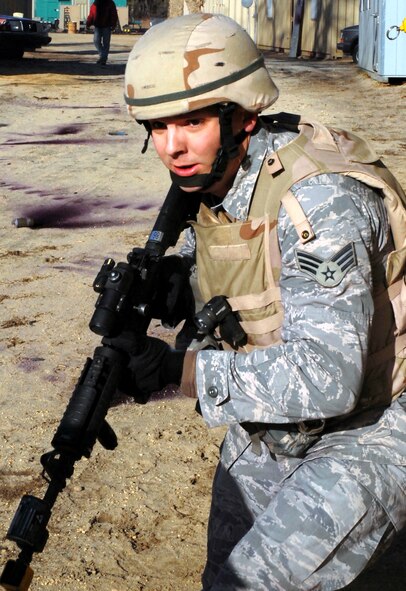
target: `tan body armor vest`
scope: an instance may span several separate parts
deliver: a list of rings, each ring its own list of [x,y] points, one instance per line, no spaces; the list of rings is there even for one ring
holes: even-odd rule
[[[279,285],[281,261],[277,235],[277,222],[280,206],[283,205],[296,229],[300,242],[305,243],[313,239],[315,235],[307,218],[291,189],[296,182],[325,173],[338,173],[353,177],[382,192],[392,232],[395,249],[387,258],[386,283],[374,294],[375,312],[371,341],[372,345],[365,380],[373,379],[374,371],[384,363],[388,366],[388,379],[393,384],[392,395],[402,393],[406,383],[406,288],[405,281],[406,259],[406,196],[393,175],[388,171],[366,141],[346,131],[326,128],[319,123],[301,120],[298,125],[299,134],[296,138],[266,159],[259,173],[247,222],[228,221],[225,214],[216,215],[202,204],[197,220],[193,225],[196,233],[198,278],[201,295],[206,302],[216,295],[226,295],[233,310],[239,313],[241,324],[248,336],[248,344],[240,352],[274,345],[281,342],[280,329],[284,318]],[[282,114],[272,119],[284,128],[289,128]]]

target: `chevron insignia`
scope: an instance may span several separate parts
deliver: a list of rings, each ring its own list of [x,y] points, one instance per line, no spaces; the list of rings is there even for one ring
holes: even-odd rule
[[[335,287],[340,283],[348,271],[357,265],[354,243],[350,242],[331,258],[326,261],[313,254],[300,250],[296,249],[295,254],[296,260],[301,271],[312,277],[321,285],[325,287]]]

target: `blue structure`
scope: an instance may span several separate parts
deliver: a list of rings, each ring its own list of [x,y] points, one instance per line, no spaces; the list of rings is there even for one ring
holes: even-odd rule
[[[367,71],[371,77],[380,81],[387,82],[395,78],[406,78],[406,29],[406,0],[360,0],[359,40],[359,67]]]
[[[34,11],[33,16],[41,19],[47,22],[53,22],[54,20],[59,18],[59,7],[61,3],[59,0],[35,0]],[[71,0],[67,0],[67,1],[63,3],[71,4]]]
[[[70,5],[78,3],[71,0],[35,0],[34,8],[34,12],[33,16],[41,19],[47,22],[52,22],[59,17],[60,11],[60,5]],[[119,7],[127,7],[127,0],[115,0],[116,6]],[[88,7],[92,4],[93,0],[88,0]]]

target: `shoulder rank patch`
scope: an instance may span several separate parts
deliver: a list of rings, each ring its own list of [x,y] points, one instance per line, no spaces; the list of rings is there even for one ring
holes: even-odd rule
[[[325,287],[335,287],[340,283],[348,271],[357,265],[354,243],[350,242],[332,257],[328,260],[324,260],[311,253],[296,249],[295,252],[296,261],[300,270],[313,278],[321,285]]]

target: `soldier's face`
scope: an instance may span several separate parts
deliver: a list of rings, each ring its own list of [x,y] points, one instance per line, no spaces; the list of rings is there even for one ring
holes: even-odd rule
[[[150,121],[153,142],[158,155],[166,167],[178,176],[186,178],[202,174],[209,174],[220,146],[220,128],[219,119],[215,109],[209,108],[199,110],[183,115],[158,119]],[[245,138],[240,147],[240,154],[229,162],[222,179],[209,187],[210,193],[223,197],[231,186],[241,161],[245,154],[249,143],[249,138]],[[247,126],[242,109],[237,109],[233,123],[236,133]],[[194,187],[181,187],[186,192],[192,192],[200,190],[200,186]],[[248,117],[254,120],[252,129],[248,123],[248,132],[252,130],[255,125],[256,116]]]

